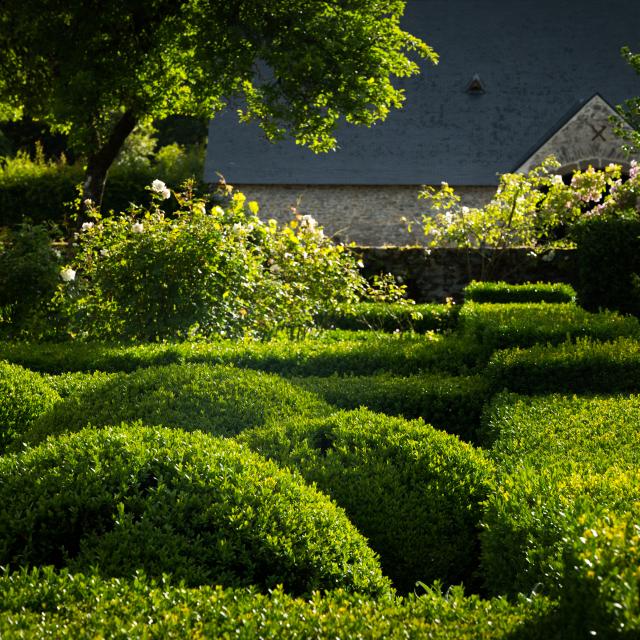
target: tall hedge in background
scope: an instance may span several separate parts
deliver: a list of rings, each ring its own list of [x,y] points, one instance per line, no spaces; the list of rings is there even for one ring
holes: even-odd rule
[[[15,227],[27,219],[34,223],[51,222],[62,223],[74,209],[73,203],[78,196],[77,189],[83,178],[82,166],[78,164],[68,165],[64,158],[54,161],[45,159],[41,152],[32,159],[26,153],[20,152],[14,157],[0,162],[0,227]],[[148,204],[150,200],[147,187],[154,179],[160,178],[176,190],[187,178],[201,179],[203,152],[201,147],[194,146],[188,149],[176,144],[161,148],[155,155],[153,162],[141,162],[113,167],[104,194],[102,211],[125,211],[131,203]],[[177,208],[177,203],[171,202],[164,207],[167,212],[172,214]],[[204,194],[207,188],[199,183],[198,190]]]
[[[640,283],[638,279],[640,272],[640,220],[632,211],[617,218],[606,217],[588,219],[577,225],[574,231],[577,245],[578,298],[581,305],[590,310],[601,308],[614,309],[626,313],[640,315]]]
[[[46,332],[53,334],[58,321],[51,302],[59,282],[59,273],[62,256],[61,252],[53,246],[52,240],[56,232],[56,228],[43,225],[32,225],[25,223],[3,233],[0,239],[0,334],[5,338],[13,339],[26,337],[39,338]]]

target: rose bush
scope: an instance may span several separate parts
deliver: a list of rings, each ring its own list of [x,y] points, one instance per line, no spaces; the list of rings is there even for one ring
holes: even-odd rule
[[[179,207],[176,215],[167,216],[161,206],[173,194],[161,180],[155,180],[149,189],[153,200],[150,208],[133,206],[123,214],[102,218],[96,210],[91,210],[92,222],[83,224],[76,237],[75,259],[63,271],[57,299],[69,319],[69,333],[73,336],[88,338],[150,340],[231,337],[267,338],[283,330],[298,338],[314,326],[315,318],[342,305],[351,305],[373,291],[359,273],[359,263],[351,250],[329,240],[312,216],[295,213],[289,224],[280,227],[275,220],[263,221],[258,217],[258,205],[226,185],[226,206],[206,207],[205,201],[196,197],[188,183],[182,193],[173,193]],[[402,291],[383,279],[384,291],[376,290],[376,295],[397,297]]]
[[[570,181],[555,173],[560,164],[551,156],[527,174],[511,173],[501,175],[496,193],[489,203],[480,207],[463,206],[460,196],[444,181],[439,188],[425,186],[418,197],[426,200],[430,208],[417,223],[424,229],[427,246],[455,246],[479,253],[482,258],[481,273],[476,275],[480,280],[490,279],[505,250],[514,247],[527,247],[537,254],[548,252],[552,259],[554,246],[572,246],[572,239],[565,234],[577,221],[586,217],[620,215],[623,211],[640,213],[640,167],[632,161],[628,180],[623,180],[621,166],[612,164],[601,170],[591,168],[574,172]]]

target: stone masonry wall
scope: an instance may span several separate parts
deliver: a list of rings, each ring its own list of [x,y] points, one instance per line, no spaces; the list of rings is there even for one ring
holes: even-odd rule
[[[481,259],[479,255],[452,248],[442,248],[429,251],[419,246],[422,238],[419,228],[410,233],[401,218],[416,219],[428,209],[417,197],[422,186],[277,185],[233,185],[251,200],[256,200],[260,206],[260,217],[264,219],[274,218],[280,222],[291,220],[291,208],[295,206],[301,213],[313,215],[324,228],[326,234],[346,243],[355,242],[358,246],[355,250],[362,255],[366,275],[390,272],[401,282],[407,285],[409,296],[419,302],[443,301],[448,297],[461,300],[463,288],[473,279],[480,279]],[[575,283],[574,251],[557,251],[552,259],[532,256],[527,249],[512,249],[502,254],[490,279],[518,283],[541,281]],[[494,187],[486,186],[478,187],[454,187],[466,206],[481,206],[490,200],[495,191]]]
[[[406,224],[402,219],[412,220],[420,217],[427,209],[425,202],[417,200],[421,185],[386,186],[352,185],[242,185],[233,185],[245,194],[249,200],[256,200],[260,206],[260,217],[264,219],[274,218],[280,222],[290,221],[291,217],[291,207],[296,207],[302,214],[311,214],[324,228],[326,234],[346,243],[352,242],[365,246],[395,246],[420,245],[422,236],[419,228],[409,233]],[[455,187],[466,206],[479,206],[489,201],[495,191],[495,187],[468,187]]]
[[[478,253],[469,253],[465,250],[441,248],[429,251],[416,247],[395,248],[359,247],[355,251],[363,257],[365,275],[370,276],[381,273],[392,273],[399,282],[407,285],[408,296],[419,302],[443,302],[448,296],[460,302],[463,288],[472,280],[479,278],[481,271],[481,259]],[[527,282],[565,282],[576,285],[575,250],[559,250],[545,256],[534,257],[528,249],[513,249],[505,252],[500,256],[490,279],[519,284]]]

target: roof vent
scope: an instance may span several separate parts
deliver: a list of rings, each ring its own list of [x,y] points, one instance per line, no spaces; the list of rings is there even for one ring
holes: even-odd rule
[[[466,88],[466,92],[471,95],[480,95],[485,93],[485,89],[484,84],[480,78],[479,74],[475,73]]]

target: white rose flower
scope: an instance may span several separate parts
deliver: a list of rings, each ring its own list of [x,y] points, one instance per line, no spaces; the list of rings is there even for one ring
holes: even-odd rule
[[[277,264],[272,264],[269,268],[270,272],[273,273],[278,273],[282,270],[281,267]]]
[[[84,222],[81,227],[82,232],[83,231],[86,231],[94,227],[94,223],[92,222]]]
[[[144,231],[144,227],[143,223],[139,222],[135,222],[132,226],[131,229],[133,233],[143,233]]]
[[[303,229],[307,229],[311,232],[316,231],[318,223],[313,216],[306,214],[308,215],[303,215],[300,221],[300,227]]]
[[[159,195],[164,199],[168,199],[170,197],[171,193],[164,182],[158,179],[152,181],[151,190]]]
[[[76,275],[76,271],[71,268],[66,268],[61,270],[60,275],[61,279],[65,282],[70,282],[74,280]]]
[[[461,209],[462,214],[464,215],[468,214],[470,209],[469,208],[468,206],[462,206]]]

